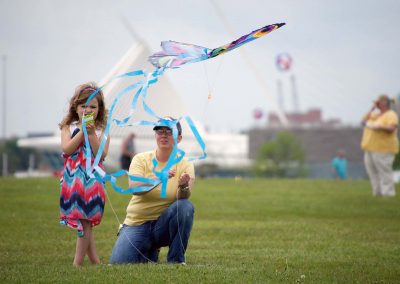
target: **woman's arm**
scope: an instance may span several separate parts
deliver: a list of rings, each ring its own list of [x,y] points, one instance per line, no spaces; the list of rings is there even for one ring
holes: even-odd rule
[[[141,155],[136,155],[132,160],[129,169],[129,175],[131,175],[139,177],[145,177],[145,161],[139,156]],[[130,179],[129,179],[128,183],[130,188],[134,188],[144,186],[151,187],[152,185],[151,184],[147,184],[143,182],[134,181]],[[149,192],[150,190],[149,191],[133,193],[133,195],[143,195]],[[157,186],[154,186],[151,190],[152,190]]]
[[[390,133],[394,132],[397,128],[397,125],[393,124],[395,125],[391,125],[385,126],[381,125],[365,126],[367,127],[374,130],[383,131]]]
[[[375,103],[372,107],[364,116],[361,123],[365,126],[371,115],[376,108],[376,104]]]
[[[397,130],[398,126],[398,120],[397,115],[393,112],[385,112],[378,117],[380,118],[376,120],[371,123],[369,121],[366,125],[366,129],[367,128],[377,131],[382,131],[388,133],[392,133]]]

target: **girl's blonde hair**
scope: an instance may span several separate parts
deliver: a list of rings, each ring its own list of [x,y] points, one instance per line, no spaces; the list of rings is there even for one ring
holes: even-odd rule
[[[70,100],[68,113],[66,115],[63,119],[59,124],[59,128],[61,129],[65,126],[70,124],[75,121],[79,121],[79,117],[77,113],[77,109],[79,105],[85,104],[90,95],[95,92],[99,88],[95,82],[88,82],[77,87],[73,96]],[[104,96],[102,91],[100,89],[93,99],[97,99],[99,108],[95,123],[96,128],[104,129],[106,125],[107,119],[107,111],[105,107]]]

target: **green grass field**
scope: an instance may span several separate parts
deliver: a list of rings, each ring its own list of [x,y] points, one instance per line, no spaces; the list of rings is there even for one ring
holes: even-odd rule
[[[170,265],[165,262],[166,248],[161,251],[160,265],[151,264],[106,266],[116,237],[118,222],[110,207],[111,203],[122,221],[129,196],[116,193],[108,186],[109,199],[102,224],[94,229],[98,252],[104,265],[93,266],[86,262],[84,267],[77,269],[72,267],[76,237],[75,232],[58,224],[59,185],[57,179],[0,179],[0,279],[2,283],[25,282],[45,282],[60,283],[71,282],[148,283],[321,283],[400,283],[400,198],[373,198],[367,181],[349,181],[345,182],[302,180],[235,180],[223,179],[197,180],[192,200],[196,208],[195,221],[187,253],[187,266]]]

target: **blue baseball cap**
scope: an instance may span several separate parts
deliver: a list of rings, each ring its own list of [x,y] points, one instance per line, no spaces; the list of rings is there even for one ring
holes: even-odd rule
[[[153,130],[156,130],[161,128],[166,127],[172,130],[171,126],[175,124],[178,131],[178,135],[181,135],[182,133],[182,129],[181,125],[179,121],[171,117],[166,117],[168,118],[163,118],[158,121],[157,123],[158,124],[154,126]]]

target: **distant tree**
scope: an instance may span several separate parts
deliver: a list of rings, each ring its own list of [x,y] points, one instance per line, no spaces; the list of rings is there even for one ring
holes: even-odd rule
[[[0,156],[2,157],[5,152],[8,158],[8,174],[12,174],[19,170],[26,170],[29,165],[29,155],[37,153],[33,149],[25,148],[20,148],[17,144],[17,139],[9,139],[4,141],[0,145]],[[2,169],[4,165],[2,161],[0,161],[1,167]]]
[[[202,164],[196,167],[196,176],[203,178],[209,177],[215,175],[215,173],[218,169],[218,165],[211,163],[205,163],[207,164]]]
[[[306,172],[304,162],[304,152],[300,144],[292,133],[285,131],[279,133],[273,141],[264,144],[259,150],[258,155],[254,164],[254,170],[257,176],[272,177],[298,177],[305,176]]]

